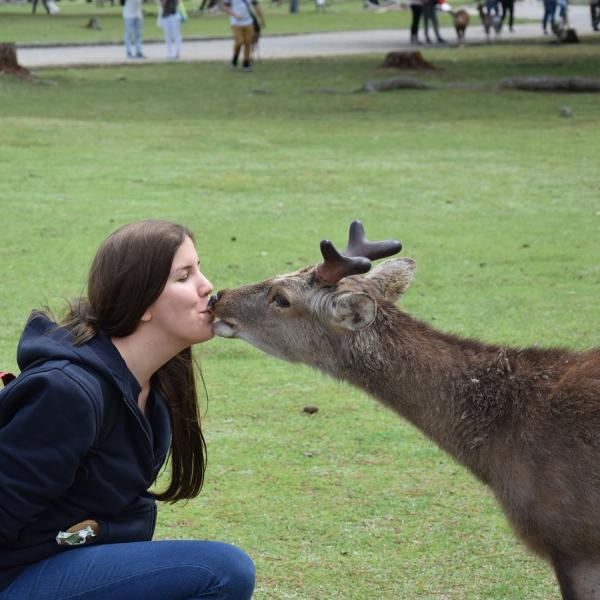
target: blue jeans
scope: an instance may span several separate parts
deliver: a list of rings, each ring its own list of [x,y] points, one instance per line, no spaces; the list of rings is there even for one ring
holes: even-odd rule
[[[124,35],[124,39],[127,56],[133,56],[132,43],[135,44],[136,55],[140,57],[143,55],[141,46],[143,22],[141,18],[136,17],[134,18],[124,18],[125,31]]]
[[[0,593],[0,600],[195,600],[200,599],[223,600],[247,600],[251,598],[255,581],[254,567],[250,558],[242,551],[234,546],[218,542],[200,541],[150,541],[90,546],[71,549],[32,565],[19,575],[10,586]]]
[[[553,24],[555,20],[555,15],[557,4],[557,0],[544,0],[544,5],[543,28],[546,32],[548,23]]]
[[[486,11],[488,15],[492,14],[493,13],[497,16],[499,15],[499,11],[498,0],[486,0]]]

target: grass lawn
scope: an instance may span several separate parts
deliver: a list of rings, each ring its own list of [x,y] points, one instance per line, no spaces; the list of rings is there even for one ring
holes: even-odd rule
[[[20,44],[121,42],[123,35],[123,21],[118,0],[112,8],[108,2],[103,5],[91,4],[81,0],[64,0],[60,3],[61,13],[48,18],[40,2],[36,15],[31,15],[31,4],[0,4],[0,41],[14,41]],[[326,13],[317,13],[312,2],[301,4],[300,13],[291,15],[286,2],[279,6],[263,0],[262,5],[267,21],[266,34],[302,33],[324,31],[399,28],[408,28],[410,23],[410,11],[396,10],[378,13],[363,10],[361,0],[332,0]],[[229,19],[224,13],[217,14],[199,13],[200,0],[192,2],[188,0],[186,4],[190,18],[182,27],[183,38],[230,37]],[[156,26],[156,4],[150,0],[143,7],[145,17],[144,40],[162,40],[162,29]],[[102,29],[97,31],[84,27],[93,15],[99,19]],[[440,25],[450,25],[450,19],[444,14],[440,14]]]
[[[371,239],[398,236],[418,265],[416,280],[403,302],[405,309],[445,330],[498,343],[560,345],[579,349],[600,345],[597,310],[600,287],[598,164],[600,125],[597,96],[514,92],[467,88],[365,95],[349,93],[367,80],[392,75],[378,67],[382,56],[261,62],[250,76],[232,72],[218,63],[40,71],[44,85],[0,77],[0,215],[1,308],[0,368],[15,369],[14,354],[20,330],[30,309],[48,303],[55,308],[82,291],[89,263],[100,241],[120,224],[144,217],[162,217],[184,222],[195,231],[203,269],[218,289],[269,277],[319,260],[318,242],[326,237],[343,246],[351,219],[361,218]],[[209,396],[202,409],[210,457],[204,493],[186,505],[160,506],[158,538],[217,538],[242,545],[255,560],[258,574],[256,599],[348,600],[445,599],[545,600],[559,597],[550,568],[518,545],[490,493],[418,432],[364,395],[302,367],[280,363],[239,342],[216,339],[198,348]],[[492,82],[510,74],[600,75],[597,42],[563,47],[517,45],[424,51],[440,70],[422,77],[433,82]],[[320,411],[311,417],[300,414],[305,403],[318,404]],[[334,87],[341,93],[309,93],[305,90]],[[570,119],[559,115],[562,106],[573,108]]]

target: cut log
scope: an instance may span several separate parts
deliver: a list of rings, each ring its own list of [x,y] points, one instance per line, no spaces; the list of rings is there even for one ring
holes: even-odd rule
[[[394,51],[387,54],[381,67],[389,68],[423,70],[436,70],[435,66],[424,59],[419,51],[406,52],[398,51]]]
[[[25,68],[20,66],[17,60],[16,47],[14,43],[0,43],[0,73],[4,73],[17,76],[25,79],[29,79],[32,77],[30,72]]]
[[[502,79],[499,83],[499,87],[507,89],[514,89],[526,91],[556,92],[600,92],[600,79],[587,78],[583,77],[562,77],[535,76],[531,77],[513,77]]]
[[[359,91],[368,93],[377,92],[382,92],[403,89],[409,89],[426,90],[433,89],[433,87],[419,80],[413,78],[400,76],[382,80],[374,80],[365,82],[363,86]]]

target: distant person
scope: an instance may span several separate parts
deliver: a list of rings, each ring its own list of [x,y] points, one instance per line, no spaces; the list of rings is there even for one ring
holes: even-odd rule
[[[489,15],[494,14],[495,16],[499,16],[500,12],[498,4],[499,4],[499,0],[486,0],[485,4],[486,8],[486,13]]]
[[[178,60],[180,57],[182,41],[180,29],[180,18],[178,12],[178,0],[161,0],[162,11],[161,24],[164,33],[164,37],[167,48],[167,57],[172,60]]]
[[[61,11],[58,6],[54,0],[41,0],[44,7],[48,15],[53,15],[57,14]],[[37,5],[39,0],[33,0],[32,5],[32,14],[36,14]]]
[[[121,0],[123,4],[124,39],[126,54],[128,58],[136,58],[141,59],[145,58],[142,49],[143,15],[142,10],[142,0]],[[133,47],[135,45],[135,55]]]
[[[590,5],[591,21],[594,31],[599,31],[600,27],[600,0],[590,0]]]
[[[240,54],[243,47],[243,71],[250,71],[252,68],[251,62],[252,56],[252,49],[257,40],[252,10],[249,3],[250,2],[256,14],[254,18],[260,19],[260,24],[264,29],[266,22],[263,14],[257,0],[225,0],[223,6],[224,11],[230,15],[230,24],[232,29],[234,40],[233,55],[231,63],[233,68],[237,68]]]
[[[555,25],[555,15],[557,4],[557,0],[544,0],[544,13],[542,22],[544,35],[548,35],[548,22],[550,25],[551,29],[553,29]]]
[[[558,5],[559,17],[561,21],[561,24],[564,29],[568,24],[568,0],[558,0]]]
[[[508,21],[509,31],[512,32],[514,31],[513,27],[514,23],[514,0],[501,0],[502,11],[501,18],[502,25],[504,25],[506,16],[508,13]]]
[[[35,14],[39,0],[33,0],[32,5],[32,14]],[[48,15],[49,13],[50,15],[50,10],[48,6],[47,0],[41,0],[42,3]]]
[[[438,43],[446,44],[439,31],[439,23],[437,17],[437,10],[438,0],[423,0],[423,7],[424,31],[426,41],[428,44],[432,43],[429,34],[429,24],[431,23]]]
[[[214,8],[218,4],[218,0],[202,0],[199,10],[201,12]]]
[[[410,44],[416,45],[420,45],[420,42],[418,38],[418,33],[421,16],[423,12],[423,0],[410,0],[410,6],[412,17],[410,32]]]

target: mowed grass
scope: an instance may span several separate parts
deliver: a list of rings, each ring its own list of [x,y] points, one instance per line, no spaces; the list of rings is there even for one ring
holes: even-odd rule
[[[80,0],[64,0],[58,4],[61,10],[59,14],[48,17],[40,0],[36,14],[32,16],[30,3],[0,5],[0,40],[17,42],[21,44],[122,42],[123,36],[123,26],[122,9],[117,1],[113,7],[108,2],[101,5]],[[329,0],[327,10],[323,12],[316,12],[314,3],[306,0],[300,4],[300,11],[295,14],[289,14],[289,5],[285,2],[279,5],[263,0],[261,6],[267,21],[264,35],[346,30],[408,28],[410,23],[410,10],[365,11],[360,0]],[[191,2],[186,2],[189,19],[181,28],[184,39],[194,38],[230,37],[229,17],[224,13],[199,13],[200,0]],[[163,30],[156,25],[157,3],[149,1],[143,4],[144,22],[144,40],[162,40]],[[85,27],[93,16],[100,22],[101,30],[93,30]],[[440,14],[440,25],[447,25],[451,23],[448,15]]]
[[[195,231],[203,270],[217,289],[254,281],[319,261],[318,242],[327,237],[343,247],[351,219],[361,218],[371,239],[399,237],[419,265],[415,282],[401,304],[406,310],[444,330],[497,343],[585,348],[600,345],[597,304],[600,285],[598,163],[600,125],[596,95],[532,94],[483,88],[364,95],[351,93],[365,81],[393,74],[379,68],[382,56],[260,63],[252,76],[229,72],[223,64],[188,64],[39,72],[43,84],[32,85],[5,77],[0,79],[1,308],[0,368],[16,369],[13,352],[29,309],[48,303],[54,308],[83,290],[88,267],[99,242],[120,224],[144,217],[162,217],[184,222]],[[205,489],[196,500],[159,509],[158,538],[211,538],[239,544],[254,558],[258,574],[256,599],[547,599],[560,597],[549,567],[527,552],[513,536],[494,499],[478,482],[409,425],[361,393],[300,366],[279,362],[240,342],[216,339],[198,348],[210,400],[202,403],[209,458]],[[441,69],[425,78],[433,83],[491,83],[509,74],[598,75],[598,46],[587,44],[576,47],[517,46],[424,52]],[[303,416],[302,407],[309,403],[320,406],[317,415]],[[572,107],[572,118],[560,117],[562,106]],[[340,93],[316,93],[329,87]]]

